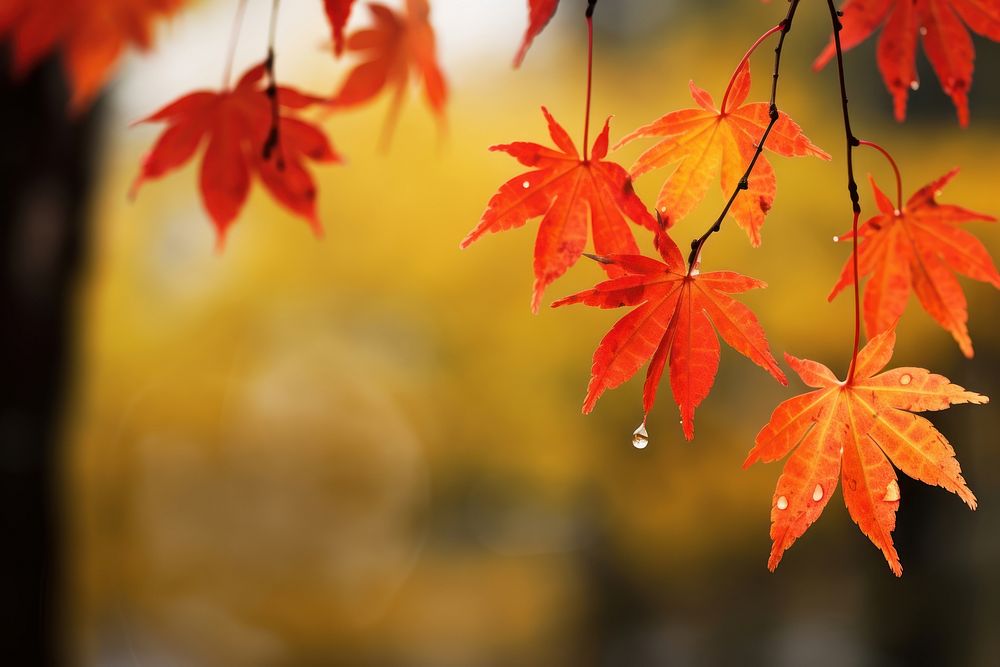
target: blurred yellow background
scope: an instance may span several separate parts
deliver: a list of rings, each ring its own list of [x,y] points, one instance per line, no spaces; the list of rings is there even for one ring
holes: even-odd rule
[[[662,387],[645,451],[632,449],[629,434],[641,420],[641,379],[606,394],[590,417],[579,414],[594,347],[621,312],[575,308],[530,315],[531,254],[537,223],[457,249],[497,186],[524,168],[487,146],[512,140],[548,141],[539,107],[544,103],[580,142],[585,77],[583,3],[567,1],[517,72],[509,67],[527,16],[522,2],[433,1],[444,70],[452,83],[447,134],[441,137],[417,90],[408,98],[390,151],[376,149],[388,100],[322,122],[347,165],[315,168],[326,235],[321,241],[256,187],[220,256],[198,196],[195,166],[147,186],[133,204],[124,195],[158,128],[125,126],[186,91],[218,85],[234,1],[201,2],[164,28],[153,56],[130,60],[113,92],[95,215],[97,234],[83,308],[67,473],[74,599],[72,638],[81,665],[377,665],[906,664],[908,656],[953,656],[958,664],[989,664],[999,652],[1000,483],[996,408],[961,406],[931,418],[952,442],[981,506],[975,515],[945,491],[905,483],[896,539],[906,573],[897,581],[836,499],[773,575],[766,572],[769,503],[780,466],[740,467],[755,435],[777,403],[803,390],[794,378],[787,389],[726,347],[715,389],[698,411],[695,443],[684,443],[668,387]],[[823,3],[804,3],[788,41],[777,101],[834,160],[771,158],[778,175],[778,196],[756,251],[731,223],[706,248],[703,268],[739,270],[771,285],[744,298],[761,319],[773,349],[823,361],[842,375],[849,359],[852,331],[850,295],[825,301],[849,248],[830,241],[850,224],[835,72],[808,70],[829,29]],[[747,45],[784,15],[780,4],[604,1],[597,8],[594,123],[613,113],[612,140],[670,110],[691,106],[688,78],[718,97]],[[961,131],[927,64],[906,125],[894,124],[869,43],[848,54],[854,132],[890,148],[902,167],[906,194],[959,164],[963,170],[941,199],[995,215],[1000,134],[1000,46],[979,40],[970,129]],[[976,391],[1000,397],[997,295],[990,286],[965,280],[976,360],[972,361],[912,302],[902,322],[895,363],[929,367]],[[283,3],[277,43],[279,78],[311,92],[331,93],[351,64],[329,58],[320,2]],[[268,3],[253,1],[240,44],[239,62],[246,66],[263,55]],[[715,187],[701,206],[675,229],[681,247],[708,226],[725,200]],[[584,259],[546,293],[547,302],[600,280],[600,270]],[[753,60],[754,99],[766,100],[772,54],[764,47]],[[891,173],[877,153],[859,152],[859,181],[870,171],[890,190]],[[643,200],[651,203],[667,172],[661,170],[636,183]],[[971,229],[998,255],[998,226],[975,223]],[[645,145],[637,141],[611,157],[628,167]],[[861,186],[866,215],[874,210],[866,178]]]

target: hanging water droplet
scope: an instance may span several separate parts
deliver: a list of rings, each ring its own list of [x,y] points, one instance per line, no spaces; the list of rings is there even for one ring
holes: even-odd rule
[[[910,374],[904,374],[900,377],[899,381],[901,385],[909,385],[912,380],[912,378]]]
[[[632,437],[632,444],[637,449],[644,449],[648,444],[648,434],[644,420],[634,431]]]
[[[924,26],[920,26],[919,28],[919,32],[921,36],[923,36],[927,35],[928,31],[926,27]]]
[[[839,242],[840,238],[838,235],[834,235],[832,238],[833,242],[835,243]]]
[[[824,493],[823,487],[818,483],[813,491],[812,498],[814,502],[818,502],[823,499]]]
[[[784,496],[780,496],[776,502],[776,508],[779,510],[783,510],[787,509],[788,505],[788,499]]]
[[[902,214],[901,210],[899,209],[894,209],[893,214],[896,217],[900,217]]]
[[[900,500],[900,491],[899,486],[896,480],[891,480],[886,488],[886,492],[884,496],[883,500],[887,502],[894,502]]]
[[[522,187],[526,189],[530,187],[530,182],[526,180],[522,182]]]
[[[913,79],[910,83],[910,89],[916,92],[919,88],[919,81]]]

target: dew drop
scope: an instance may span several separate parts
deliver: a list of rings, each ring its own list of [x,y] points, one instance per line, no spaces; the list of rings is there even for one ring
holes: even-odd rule
[[[776,502],[776,508],[779,510],[783,510],[787,509],[788,505],[788,499],[784,496],[780,496]]]
[[[818,502],[823,499],[824,493],[823,487],[818,483],[813,491],[812,498],[814,502]]]
[[[920,35],[922,36],[926,36],[928,32],[927,28],[924,26],[920,26],[919,31]]]
[[[910,374],[904,374],[900,377],[899,381],[901,385],[909,385],[912,380],[912,378]]]
[[[660,209],[661,213],[666,213],[667,211],[667,207],[662,205]]]
[[[918,90],[920,85],[918,80],[912,80],[910,83],[910,89],[914,91]]]
[[[632,437],[632,444],[637,449],[644,449],[648,444],[648,434],[644,420],[634,431]]]
[[[894,502],[900,500],[900,490],[896,479],[889,482],[886,488],[886,492],[884,496],[883,500],[887,502]]]
[[[832,238],[833,242],[835,243],[839,242],[840,238],[839,236],[835,235]]]
[[[530,182],[526,180],[522,182],[522,187],[526,189],[530,187]]]
[[[901,210],[899,209],[894,209],[893,211],[893,215],[896,217],[900,217],[902,214]]]

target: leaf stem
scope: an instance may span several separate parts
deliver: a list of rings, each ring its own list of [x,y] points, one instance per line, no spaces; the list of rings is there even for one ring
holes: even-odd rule
[[[870,147],[878,151],[887,159],[891,166],[895,175],[897,200],[896,207],[896,211],[902,211],[903,207],[901,174],[895,160],[887,150],[878,144],[867,140],[861,140],[857,143],[861,146],[865,146]]]
[[[588,51],[587,74],[584,132],[583,141],[583,161],[587,163],[589,152],[589,137],[590,117],[592,90],[593,48],[593,14],[598,0],[588,0],[588,4],[585,16],[587,24],[588,36]]]
[[[271,125],[266,139],[262,149],[262,158],[268,161],[277,150],[277,160],[276,165],[279,171],[284,169],[284,162],[280,152],[280,115],[277,84],[275,74],[275,49],[277,18],[279,12],[280,0],[273,0],[269,26],[267,59],[264,61],[268,79],[266,94],[270,100],[271,112]]]
[[[781,55],[786,35],[791,29],[794,16],[800,0],[791,0],[787,14],[777,27],[780,32],[778,43],[776,47],[769,106],[769,122],[757,144],[755,151],[748,166],[722,211],[710,227],[698,238],[691,242],[691,249],[688,259],[688,275],[690,275],[698,260],[703,247],[711,235],[720,231],[724,220],[740,192],[749,188],[748,180],[753,169],[763,150],[766,140],[779,117],[779,113],[776,103],[776,95],[780,69]]]
[[[232,27],[227,57],[222,80],[222,90],[229,90],[231,85],[232,72],[234,61],[236,48],[241,30],[247,4],[247,0],[238,0],[237,8]]]
[[[773,34],[782,30],[784,21],[780,23],[770,29],[760,36],[749,48],[734,70],[726,89],[720,107],[720,111],[723,115],[726,113],[728,97],[739,73],[744,65],[749,59],[755,50],[769,37]]]
[[[854,136],[851,129],[843,61],[843,52],[840,35],[843,26],[840,20],[841,13],[836,10],[833,0],[827,0],[833,27],[833,34],[836,51],[846,145],[848,190],[852,206],[853,217],[852,226],[852,248],[854,287],[854,345],[846,382],[850,386],[854,378],[860,346],[860,307],[858,250],[858,221],[861,210],[857,184],[854,176],[853,163],[853,150],[862,143]]]

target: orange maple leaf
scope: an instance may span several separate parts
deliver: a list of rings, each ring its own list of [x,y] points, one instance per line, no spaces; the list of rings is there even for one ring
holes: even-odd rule
[[[773,542],[768,566],[773,572],[787,549],[818,519],[842,477],[844,499],[850,515],[865,535],[881,550],[896,576],[903,571],[891,537],[901,492],[892,465],[910,477],[954,492],[971,508],[976,509],[976,500],[964,481],[952,447],[927,419],[911,413],[944,409],[960,403],[985,404],[988,400],[922,368],[904,367],[879,373],[891,359],[895,343],[894,327],[871,339],[858,356],[853,383],[840,382],[825,365],[785,354],[786,360],[806,385],[817,389],[781,403],[758,434],[744,465],[777,461],[795,449],[783,468],[772,501],[770,534]]]
[[[911,291],[915,292],[923,308],[943,327],[951,333],[967,357],[973,357],[973,349],[967,326],[968,315],[966,297],[951,270],[1000,288],[1000,276],[987,251],[976,237],[958,226],[969,221],[995,221],[993,217],[952,205],[937,204],[936,198],[942,189],[959,171],[955,169],[913,193],[901,211],[897,209],[870,177],[876,202],[881,213],[865,222],[858,230],[858,251],[859,277],[871,276],[865,285],[864,302],[864,321],[869,338],[891,327],[903,313]],[[840,278],[829,296],[830,301],[845,287],[854,283],[852,254],[845,263]],[[853,237],[850,232],[837,239],[848,240]]]
[[[13,44],[13,68],[15,75],[22,75],[53,51],[61,50],[64,66],[72,88],[71,106],[79,111],[88,104],[106,82],[118,58],[127,47],[132,46],[145,51],[152,45],[152,29],[154,21],[172,14],[184,0],[5,0],[0,7],[0,39],[9,38]]]
[[[557,9],[559,0],[528,0],[529,16],[529,23],[521,45],[514,59],[514,67],[519,67],[534,39],[544,28],[551,19]]]
[[[717,331],[730,346],[766,370],[784,385],[788,382],[770,352],[763,329],[751,310],[728,295],[766,286],[764,282],[728,271],[703,273],[687,272],[679,248],[664,232],[659,232],[656,244],[663,261],[636,255],[613,255],[598,258],[602,263],[621,268],[622,275],[600,283],[596,287],[555,301],[553,307],[581,303],[601,308],[638,306],[617,322],[602,340],[594,354],[591,376],[582,412],[590,413],[604,390],[619,386],[634,375],[649,360],[643,398],[645,416],[651,411],[663,370],[669,360],[671,389],[680,411],[686,440],[694,437],[694,410],[707,396],[714,382],[720,359]]]
[[[367,5],[375,21],[374,26],[354,32],[347,39],[347,50],[364,54],[365,59],[352,70],[329,102],[331,107],[353,107],[366,103],[388,87],[393,88],[394,92],[385,126],[383,145],[388,142],[401,106],[411,70],[422,82],[425,96],[434,114],[443,122],[447,91],[446,82],[437,61],[435,35],[429,20],[429,6],[426,0],[406,0],[407,11],[404,16],[381,4],[371,3]]]
[[[961,125],[966,127],[969,117],[967,94],[971,85],[975,52],[972,40],[963,22],[979,34],[995,41],[1000,41],[1000,0],[848,0],[843,6],[842,30],[840,36],[842,47],[845,51],[867,39],[879,26],[883,26],[877,47],[877,63],[885,84],[893,97],[895,118],[899,121],[904,120],[909,92],[918,88],[915,53],[918,33],[921,37],[924,49],[945,93],[951,97]],[[833,37],[812,66],[817,70],[821,69],[836,53]]]
[[[324,7],[331,29],[334,47],[334,52],[338,56],[342,53],[344,46],[344,29],[350,16],[351,10],[355,0],[324,0]]]
[[[596,251],[601,254],[638,254],[638,249],[624,216],[655,232],[656,222],[634,192],[629,176],[619,164],[605,160],[609,143],[609,118],[594,143],[590,156],[582,159],[566,130],[542,107],[550,135],[558,150],[529,142],[519,142],[492,146],[489,150],[506,152],[523,164],[537,170],[523,173],[505,182],[490,200],[478,224],[460,243],[463,249],[487,232],[493,233],[522,226],[530,219],[543,216],[536,241],[534,256],[535,278],[531,308],[536,313],[546,287],[576,263],[586,246],[589,222]]]
[[[716,109],[710,94],[689,82],[692,96],[701,108],[672,112],[624,137],[615,148],[642,137],[664,137],[663,141],[644,152],[629,170],[633,178],[675,162],[680,163],[663,185],[655,206],[669,228],[682,219],[704,198],[711,182],[721,174],[721,188],[728,194],[734,191],[744,174],[770,118],[768,103],[743,104],[750,90],[751,79],[748,63],[744,63],[735,77],[731,89],[731,100],[724,97],[721,109]],[[736,199],[731,210],[736,222],[746,231],[753,246],[760,245],[760,230],[773,203],[776,189],[775,174],[767,159],[762,154],[749,178],[747,191]],[[784,113],[780,113],[764,147],[781,155],[792,157],[809,155],[829,159],[829,155],[809,141],[799,126]]]
[[[157,178],[181,166],[191,159],[202,143],[207,143],[200,170],[200,187],[203,203],[217,229],[220,246],[229,226],[238,215],[248,196],[252,174],[256,174],[273,197],[296,214],[306,219],[318,235],[322,230],[316,211],[316,187],[303,162],[307,159],[319,162],[339,162],[340,158],[333,150],[325,135],[313,125],[296,117],[293,113],[323,101],[287,87],[278,87],[276,93],[280,110],[279,141],[274,155],[268,160],[263,155],[263,148],[271,129],[271,101],[262,85],[265,72],[263,64],[247,71],[233,89],[220,92],[199,91],[186,95],[139,122],[166,122],[168,126],[145,157],[131,191],[133,196],[144,181]]]

